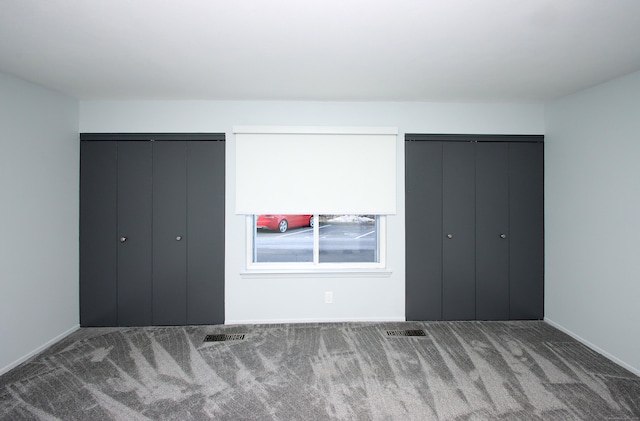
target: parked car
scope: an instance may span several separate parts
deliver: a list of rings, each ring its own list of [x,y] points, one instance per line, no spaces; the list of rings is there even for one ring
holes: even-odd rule
[[[286,232],[290,228],[302,227],[307,226],[314,227],[314,219],[313,215],[258,215],[256,221],[256,228],[260,229],[277,230],[282,233]]]

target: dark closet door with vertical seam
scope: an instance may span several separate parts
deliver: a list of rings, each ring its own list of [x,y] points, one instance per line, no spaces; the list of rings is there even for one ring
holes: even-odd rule
[[[544,315],[544,162],[542,136],[530,135],[408,135],[405,142],[406,264],[406,320],[471,320],[542,319]],[[439,294],[442,302],[436,301]]]
[[[476,320],[507,320],[509,316],[509,204],[508,200],[509,142],[477,142],[476,147]]]
[[[130,326],[208,324],[224,324],[225,194],[225,151],[224,134],[102,134],[81,134],[80,219],[80,306],[81,326]]]
[[[115,142],[104,141],[81,142],[80,195],[80,326],[117,326],[117,171],[117,146]]]
[[[405,142],[406,236],[406,320],[442,320],[442,142]]]
[[[189,141],[187,147],[188,170],[187,175],[188,205],[188,221],[187,236],[188,240],[187,291],[187,324],[224,324],[224,276],[225,244],[225,143],[221,141]]]
[[[152,149],[152,143],[147,141],[118,141],[118,182],[117,205],[118,235],[118,294],[118,326],[143,326],[152,324]]]
[[[154,141],[153,146],[153,293],[153,325],[182,325],[187,324],[187,246],[188,241],[187,234],[187,141]]]
[[[510,319],[542,319],[544,315],[544,155],[544,145],[540,143],[512,143],[510,147],[510,184],[509,188],[510,222]]]
[[[475,320],[476,289],[475,281],[475,144],[470,142],[444,142],[443,147],[443,217],[442,221],[443,231],[443,269],[442,296],[443,320]]]

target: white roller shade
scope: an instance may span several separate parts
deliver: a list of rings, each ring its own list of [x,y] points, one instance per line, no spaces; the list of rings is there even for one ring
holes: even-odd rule
[[[236,155],[236,214],[263,214],[267,213],[302,214],[312,213],[327,214],[396,214],[396,150],[397,128],[337,128],[313,127],[235,127]]]

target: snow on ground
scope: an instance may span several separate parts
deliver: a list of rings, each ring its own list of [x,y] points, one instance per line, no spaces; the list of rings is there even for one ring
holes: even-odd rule
[[[327,220],[334,223],[365,223],[375,222],[375,220],[371,218],[360,215],[340,215],[342,216],[337,216]]]

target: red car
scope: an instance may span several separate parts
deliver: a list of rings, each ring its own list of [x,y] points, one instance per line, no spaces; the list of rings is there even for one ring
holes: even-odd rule
[[[314,227],[314,219],[313,215],[258,215],[256,221],[256,228],[261,229],[277,230],[282,233],[286,232],[290,228],[303,227],[307,226]]]

